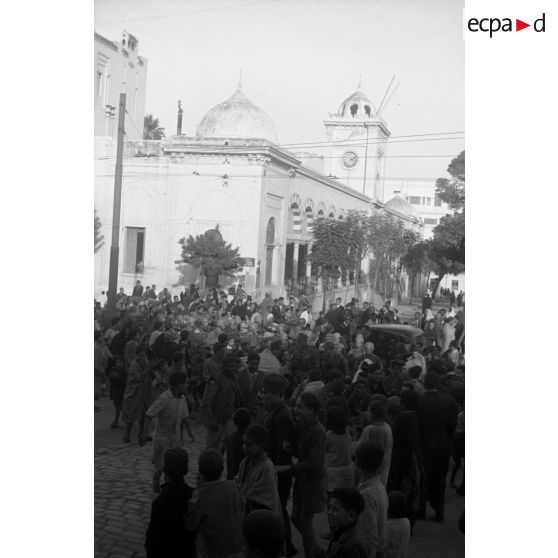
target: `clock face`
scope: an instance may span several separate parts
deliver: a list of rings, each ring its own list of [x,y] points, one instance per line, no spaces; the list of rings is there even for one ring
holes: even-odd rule
[[[358,161],[358,156],[355,152],[351,151],[346,151],[342,156],[341,163],[348,169],[350,169],[355,167]]]

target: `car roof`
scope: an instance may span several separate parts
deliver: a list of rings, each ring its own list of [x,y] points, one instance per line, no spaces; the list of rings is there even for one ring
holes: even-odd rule
[[[372,331],[387,332],[391,333],[406,334],[415,337],[424,334],[422,330],[416,327],[407,325],[389,324],[375,324],[367,327]]]

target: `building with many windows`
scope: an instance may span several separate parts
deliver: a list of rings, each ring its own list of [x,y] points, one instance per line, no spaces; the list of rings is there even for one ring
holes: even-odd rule
[[[138,39],[124,30],[119,41],[112,41],[95,32],[94,37],[94,132],[97,137],[102,136],[116,138],[119,101],[120,92],[126,93],[126,133],[128,139],[141,139],[143,135],[143,122],[145,110],[147,66],[147,60],[138,54]]]

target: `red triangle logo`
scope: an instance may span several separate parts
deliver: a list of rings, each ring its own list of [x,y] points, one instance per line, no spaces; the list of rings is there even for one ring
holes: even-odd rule
[[[516,31],[519,31],[528,27],[530,27],[530,24],[524,22],[518,19],[516,19]]]

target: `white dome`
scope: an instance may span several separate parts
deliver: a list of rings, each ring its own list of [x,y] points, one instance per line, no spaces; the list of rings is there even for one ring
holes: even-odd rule
[[[254,138],[267,140],[273,143],[277,143],[277,137],[274,125],[270,117],[260,108],[250,101],[240,88],[226,101],[214,107],[205,114],[197,129],[196,136],[200,138]]]

